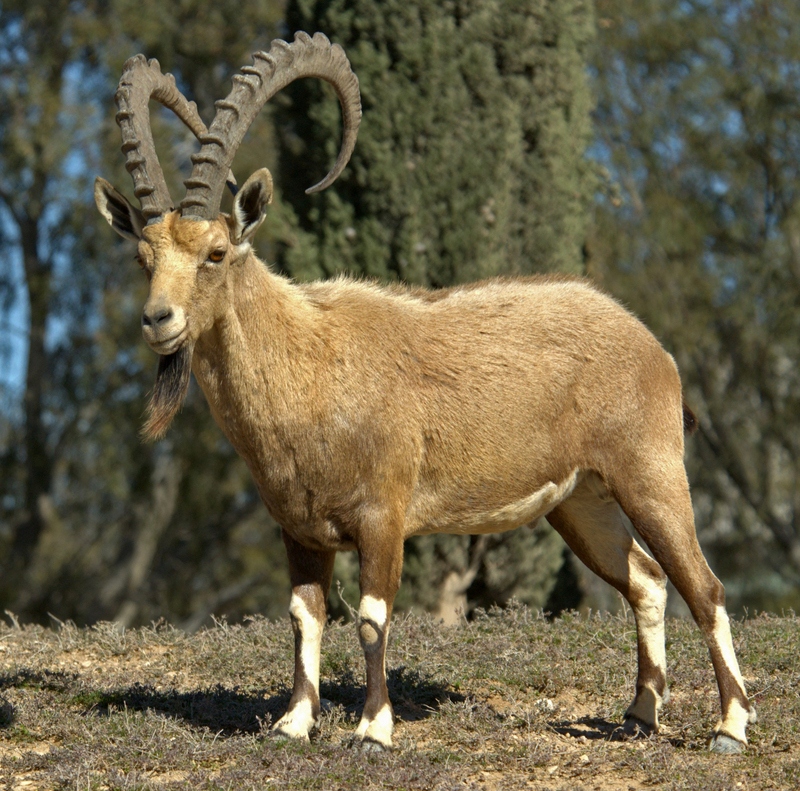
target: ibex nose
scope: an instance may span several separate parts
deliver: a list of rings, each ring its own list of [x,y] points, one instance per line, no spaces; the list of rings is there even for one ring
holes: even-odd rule
[[[157,327],[167,323],[173,318],[173,312],[171,308],[162,304],[150,307],[146,305],[142,315],[142,322],[144,326],[150,326]]]

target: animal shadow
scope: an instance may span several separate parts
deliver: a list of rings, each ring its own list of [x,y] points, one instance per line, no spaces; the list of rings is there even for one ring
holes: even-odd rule
[[[197,727],[207,727],[226,736],[241,733],[256,733],[281,717],[288,707],[291,691],[285,688],[271,695],[265,690],[244,691],[236,687],[229,689],[222,686],[190,691],[162,690],[137,683],[124,689],[92,692],[84,696],[85,715],[103,716],[114,710],[153,711],[169,717],[179,718]],[[445,684],[402,667],[389,671],[387,681],[397,717],[405,721],[415,721],[428,717],[446,701],[463,701],[464,696],[449,690]],[[352,671],[348,669],[321,684],[320,696],[327,700],[326,707],[341,705],[349,713],[359,713],[366,696],[365,684],[356,681]]]
[[[397,719],[409,722],[422,720],[439,710],[443,703],[448,702],[460,703],[466,700],[466,696],[451,690],[447,682],[442,683],[431,676],[421,674],[417,671],[399,667],[389,671],[387,675],[387,685]]]
[[[71,687],[77,677],[75,674],[46,670],[42,672],[24,668],[12,673],[0,674],[0,691],[17,688],[28,688],[58,693],[63,693]],[[0,693],[0,729],[6,728],[12,725],[17,715],[13,705],[4,695]]]
[[[653,734],[644,730],[639,730],[632,732],[624,728],[620,722],[612,722],[602,718],[590,717],[582,717],[574,720],[566,720],[552,721],[548,723],[551,729],[557,733],[575,738],[583,737],[587,740],[598,740],[619,742],[650,738]],[[669,738],[668,740],[673,746],[678,747],[684,745],[684,740],[679,738]]]
[[[559,734],[576,738],[584,737],[588,740],[623,740],[623,734],[620,723],[593,717],[582,717],[578,719],[551,721],[549,724],[553,731]]]
[[[260,690],[244,691],[236,687],[229,689],[218,685],[212,688],[182,692],[174,690],[157,690],[150,686],[136,683],[125,689],[93,693],[85,710],[84,715],[104,716],[115,710],[152,711],[170,717],[179,718],[196,727],[206,727],[223,735],[259,732],[264,721],[274,721],[288,705],[290,694],[287,690],[271,696]]]
[[[438,711],[442,704],[448,701],[459,702],[466,700],[465,696],[450,689],[448,683],[439,681],[428,675],[401,666],[387,671],[387,687],[396,718],[406,722],[419,721]],[[356,680],[352,670],[347,669],[332,679],[320,683],[320,696],[328,701],[328,707],[338,704],[342,706],[349,715],[359,715],[366,698],[366,687],[361,680]]]

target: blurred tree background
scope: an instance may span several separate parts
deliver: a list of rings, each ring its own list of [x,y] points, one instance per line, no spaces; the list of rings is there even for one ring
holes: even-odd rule
[[[597,108],[594,153],[610,172],[616,191],[599,201],[590,240],[590,272],[646,321],[678,360],[688,400],[700,418],[700,434],[689,443],[687,459],[700,538],[712,566],[726,583],[732,608],[775,609],[800,605],[800,313],[800,6],[792,1],[707,0],[683,3],[652,0],[631,4],[613,0],[598,0],[597,13],[601,46],[595,58]]]
[[[702,430],[688,445],[687,458],[701,543],[728,588],[730,609],[797,607],[800,571],[798,374],[800,249],[800,109],[800,11],[793,2],[622,0],[386,0],[203,2],[7,0],[0,16],[0,419],[0,606],[28,619],[118,620],[128,625],[164,618],[195,629],[212,614],[282,616],[288,602],[288,576],[278,529],[258,499],[245,466],[224,440],[196,387],[164,443],[143,446],[137,434],[156,362],[138,334],[145,286],[129,245],[118,239],[95,212],[91,185],[100,173],[129,195],[112,98],[124,59],[139,51],[159,59],[208,121],[249,53],[299,29],[321,30],[345,47],[361,83],[365,115],[353,160],[332,190],[310,197],[302,191],[327,171],[339,144],[339,110],[331,90],[307,80],[278,95],[250,132],[233,168],[240,181],[265,163],[276,173],[277,200],[259,238],[261,257],[300,280],[347,273],[439,287],[494,275],[548,271],[586,272],[640,315],[676,357]],[[616,599],[574,567],[556,534],[545,525],[482,538],[426,537],[409,541],[399,608],[425,607],[445,616],[516,597],[536,606],[616,606]],[[169,113],[153,112],[157,146],[175,197],[196,143]],[[341,553],[336,572],[351,604],[357,597],[354,556]],[[332,612],[347,611],[334,591]]]

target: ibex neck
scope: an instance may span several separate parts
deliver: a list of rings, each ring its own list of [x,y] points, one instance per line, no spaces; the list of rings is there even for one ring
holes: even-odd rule
[[[252,254],[240,267],[232,280],[229,309],[225,316],[200,338],[194,353],[193,370],[217,421],[239,451],[247,458],[253,449],[249,447],[258,435],[275,427],[293,410],[296,416],[298,408],[297,393],[303,391],[303,381],[314,373],[309,369],[317,336],[314,331],[315,311],[306,302],[300,290],[285,278],[273,274]]]

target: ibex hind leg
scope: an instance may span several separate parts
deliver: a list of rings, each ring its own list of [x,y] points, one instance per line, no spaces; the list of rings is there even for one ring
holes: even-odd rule
[[[638,673],[635,698],[626,713],[626,730],[632,733],[657,731],[659,709],[668,696],[665,653],[664,616],[666,601],[666,577],[660,566],[644,552],[626,529],[620,508],[596,474],[590,472],[579,484],[572,495],[547,516],[548,520],[587,567],[619,591],[630,604],[637,624],[638,658]]]
[[[688,484],[682,460],[663,462],[650,470],[645,464],[638,467],[639,474],[632,480],[613,482],[614,492],[623,508],[667,575],[686,602],[708,646],[720,694],[722,716],[709,743],[712,750],[724,753],[743,751],[747,743],[746,725],[755,720],[755,711],[748,700],[733,646],[728,616],[725,607],[724,587],[711,571],[697,541]]]

